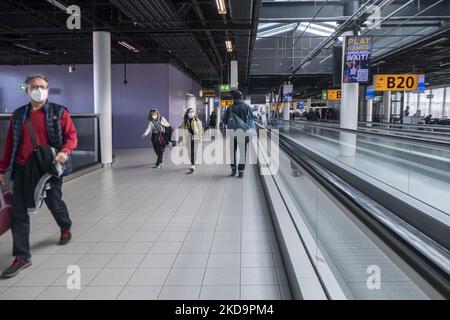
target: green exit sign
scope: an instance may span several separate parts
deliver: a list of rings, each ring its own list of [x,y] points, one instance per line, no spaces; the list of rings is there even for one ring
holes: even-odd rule
[[[328,100],[328,90],[322,90],[322,100]]]
[[[26,90],[26,86],[27,88],[26,84],[20,84],[18,87],[19,92],[25,92]]]
[[[227,92],[231,91],[231,85],[229,84],[223,84],[219,85],[219,91],[222,92]]]

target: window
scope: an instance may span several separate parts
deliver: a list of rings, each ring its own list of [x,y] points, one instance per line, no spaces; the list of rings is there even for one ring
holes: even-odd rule
[[[433,118],[440,118],[442,117],[442,113],[444,101],[444,88],[439,88],[435,89],[431,89],[431,110],[430,114],[431,114]]]
[[[419,93],[419,99],[418,108],[418,112],[420,109],[420,116],[424,117],[425,116],[429,114],[430,99],[428,97],[430,94],[430,90],[425,90],[425,92],[423,93]]]
[[[410,92],[408,92],[407,95],[406,104],[405,108],[404,108],[405,110],[407,105],[408,106],[410,107],[409,111],[411,116],[417,111],[418,103],[418,93]]]

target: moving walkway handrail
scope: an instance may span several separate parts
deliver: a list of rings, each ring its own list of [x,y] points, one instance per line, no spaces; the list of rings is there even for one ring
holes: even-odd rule
[[[326,186],[329,190],[352,209],[359,212],[358,216],[396,250],[410,264],[428,279],[433,286],[448,298],[450,294],[450,289],[448,285],[448,279],[450,275],[450,258],[449,250],[434,240],[403,219],[399,217],[397,213],[386,208],[386,204],[380,203],[368,196],[369,192],[364,192],[339,176],[335,174],[335,168],[324,166],[329,161],[326,157],[301,145],[296,141],[285,134],[280,133],[280,146],[297,162]],[[319,156],[323,161],[317,162]],[[310,158],[315,152],[315,158]]]
[[[322,127],[330,130],[344,132],[350,132],[355,134],[366,135],[376,135],[381,136],[385,138],[399,140],[406,142],[425,143],[425,146],[436,145],[442,147],[450,147],[450,138],[445,137],[445,139],[435,139],[440,136],[437,134],[433,134],[433,140],[422,137],[411,135],[398,135],[382,133],[363,130],[354,130],[341,128],[334,124],[326,124],[322,122],[314,122],[302,120],[280,120],[280,121],[289,123],[302,124],[310,126]]]

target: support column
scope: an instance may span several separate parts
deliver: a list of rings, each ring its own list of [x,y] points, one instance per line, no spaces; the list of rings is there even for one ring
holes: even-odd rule
[[[94,80],[94,111],[99,114],[100,132],[101,161],[103,167],[110,167],[112,163],[112,109],[111,86],[111,37],[109,32],[103,31],[93,31],[93,58]]]
[[[346,83],[342,82],[341,87],[341,96],[340,119],[340,128],[353,130],[357,130],[358,118],[359,85],[358,83]],[[356,149],[356,134],[345,132],[340,132],[340,139],[341,145],[340,149],[341,155],[351,157],[355,155]],[[353,31],[348,31],[343,33],[343,45],[342,72],[343,72],[346,59],[345,54],[345,49],[346,37],[353,36]]]
[[[387,123],[390,123],[391,117],[391,91],[384,91],[383,94],[383,108],[384,118]]]
[[[290,106],[290,102],[286,102],[284,103],[283,112],[283,120],[289,120]]]
[[[230,83],[231,89],[238,89],[238,63],[236,60],[232,60],[230,64]]]
[[[373,100],[367,100],[366,118],[366,122],[372,122],[373,106]]]

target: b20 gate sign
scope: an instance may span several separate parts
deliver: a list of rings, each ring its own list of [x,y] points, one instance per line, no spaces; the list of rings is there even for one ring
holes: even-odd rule
[[[390,74],[392,75],[374,75],[374,90],[377,91],[418,91],[419,75],[415,74],[402,74],[396,75]]]

